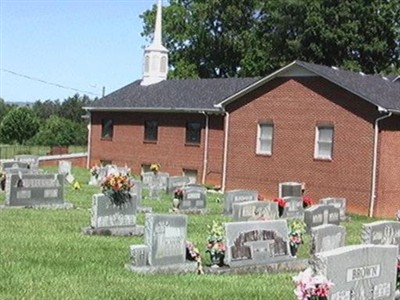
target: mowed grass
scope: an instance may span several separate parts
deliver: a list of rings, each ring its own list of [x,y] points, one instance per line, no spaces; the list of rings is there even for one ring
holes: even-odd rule
[[[81,228],[89,225],[90,219],[91,196],[100,191],[100,187],[88,186],[89,172],[84,169],[74,168],[72,173],[81,184],[82,190],[73,190],[69,184],[65,186],[65,200],[74,204],[76,209],[68,210],[56,210],[12,209],[0,210],[0,300],[41,299],[192,299],[295,299],[293,292],[294,286],[292,280],[293,273],[234,275],[144,275],[127,271],[124,266],[129,262],[129,244],[143,244],[143,237],[117,237],[89,236],[81,234]],[[230,221],[231,218],[221,215],[223,195],[210,194],[208,198],[209,213],[205,215],[189,215],[188,239],[192,241],[204,255],[204,263],[209,262],[204,253],[207,235],[207,226],[214,220],[222,222]],[[351,216],[351,221],[343,223],[347,230],[347,244],[355,244],[360,242],[360,224],[373,221],[365,217]],[[171,206],[172,197],[165,195],[161,201],[143,200],[144,205],[152,207],[154,212],[167,214]],[[308,258],[310,236],[306,236],[305,244],[300,247],[299,257]],[[144,214],[138,214],[138,224],[144,224]],[[0,204],[4,202],[4,193],[0,193]],[[50,173],[56,168],[47,168]]]

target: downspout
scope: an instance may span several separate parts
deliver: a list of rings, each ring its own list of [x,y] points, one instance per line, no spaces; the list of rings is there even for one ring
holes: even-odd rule
[[[373,217],[376,195],[376,180],[377,170],[378,148],[379,127],[378,123],[382,120],[388,118],[392,115],[392,112],[387,113],[389,114],[377,118],[375,121],[374,127],[374,131],[373,152],[373,159],[372,172],[371,193],[369,212],[369,217]],[[378,107],[378,110],[382,111],[382,110],[383,109]],[[384,111],[387,112],[385,109]]]
[[[202,184],[205,184],[206,176],[207,172],[208,160],[208,146],[209,140],[208,142],[209,136],[209,115],[205,112],[204,111],[202,112],[205,116],[205,139],[204,152],[203,165]]]
[[[91,149],[91,130],[92,120],[92,116],[89,110],[89,116],[88,133],[88,150],[86,167],[89,169],[90,167]]]
[[[227,165],[228,146],[228,142],[229,124],[229,114],[230,113],[226,112],[225,125],[224,144],[223,163],[222,183],[222,192],[225,192],[226,181]]]

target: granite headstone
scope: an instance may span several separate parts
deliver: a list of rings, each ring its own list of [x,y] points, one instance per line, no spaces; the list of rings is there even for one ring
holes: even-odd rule
[[[275,220],[279,218],[278,209],[278,205],[276,202],[268,201],[248,201],[244,202],[239,202],[233,203],[233,221],[245,221],[266,220]]]
[[[233,203],[243,202],[248,201],[257,201],[258,199],[258,192],[254,190],[251,190],[240,189],[236,190],[226,191],[224,194],[224,214],[232,214],[233,210],[233,206],[232,208]]]

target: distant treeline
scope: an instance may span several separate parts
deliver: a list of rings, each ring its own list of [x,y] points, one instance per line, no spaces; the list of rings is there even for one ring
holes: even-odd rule
[[[9,144],[39,145],[50,146],[87,145],[87,128],[88,120],[83,117],[85,112],[82,108],[88,105],[98,99],[92,99],[85,95],[76,94],[62,101],[58,100],[39,100],[28,106],[19,106],[15,104],[9,104],[0,98],[0,143]]]

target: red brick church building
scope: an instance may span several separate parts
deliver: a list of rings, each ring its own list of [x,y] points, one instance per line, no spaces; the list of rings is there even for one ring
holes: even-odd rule
[[[307,195],[315,199],[332,196],[347,198],[347,211],[367,215],[393,217],[400,207],[400,202],[397,197],[400,193],[400,78],[387,78],[377,75],[367,75],[319,65],[296,61],[263,78],[241,78],[182,80],[167,80],[168,64],[168,50],[161,45],[161,5],[159,5],[153,43],[145,50],[143,78],[132,83],[98,100],[90,107],[86,108],[90,115],[89,146],[89,165],[103,162],[129,166],[134,174],[139,174],[152,163],[160,163],[163,171],[176,175],[184,174],[196,178],[197,182],[218,185],[224,190],[240,188],[255,189],[272,199],[278,195],[278,183],[288,181],[305,182]]]

